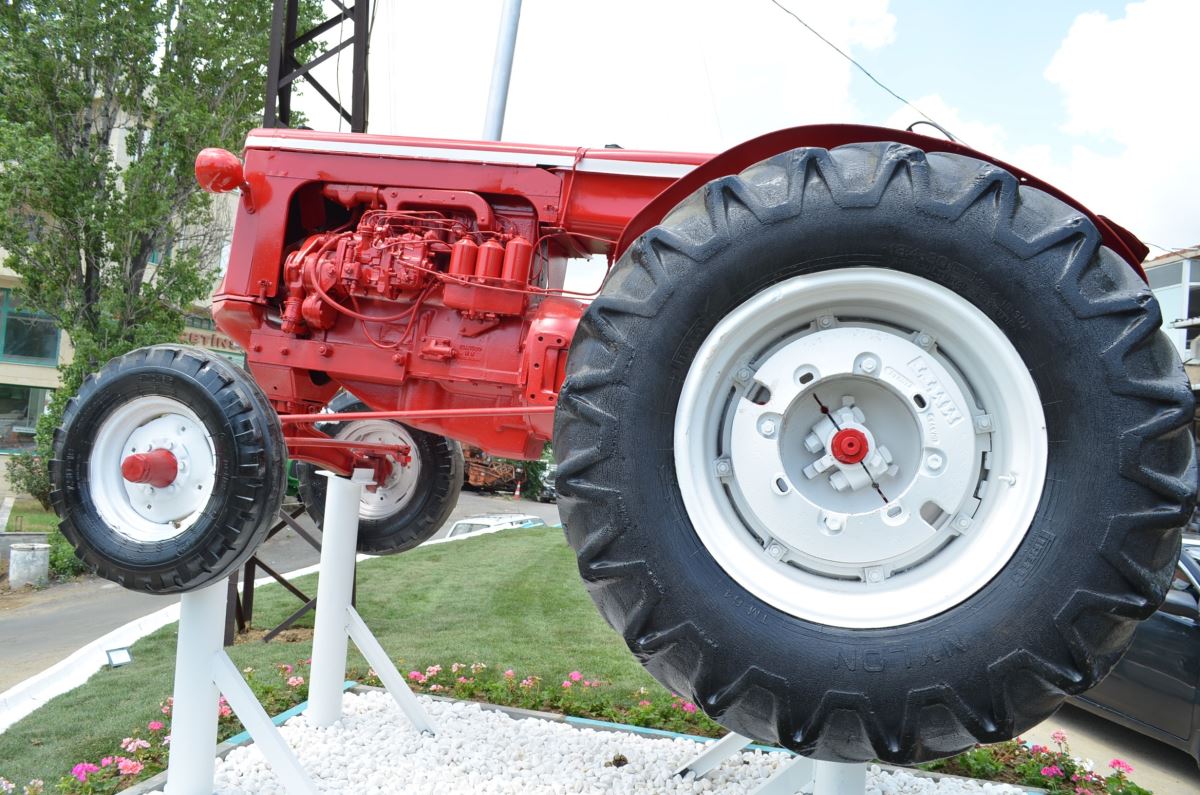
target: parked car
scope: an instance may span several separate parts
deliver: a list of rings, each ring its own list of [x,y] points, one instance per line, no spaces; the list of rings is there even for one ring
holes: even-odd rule
[[[557,503],[557,497],[556,485],[557,467],[555,463],[550,463],[543,476],[541,483],[541,487],[536,494],[532,495],[536,501],[546,503]]]
[[[446,538],[460,538],[493,533],[501,530],[518,528],[541,527],[545,526],[545,521],[539,517],[531,515],[511,513],[513,514],[493,514],[479,515],[462,519],[454,523]]]
[[[1165,602],[1153,616],[1138,625],[1130,648],[1108,676],[1097,686],[1070,701],[1078,706],[1133,730],[1186,751],[1200,762],[1200,534],[1184,536],[1183,548],[1172,585]]]

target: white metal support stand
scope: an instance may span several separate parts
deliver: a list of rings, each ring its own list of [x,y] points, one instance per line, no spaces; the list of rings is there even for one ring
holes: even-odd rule
[[[754,791],[753,795],[861,795],[865,792],[867,765],[817,761],[798,756],[780,768],[765,782]],[[754,741],[748,738],[731,732],[716,742],[706,745],[703,751],[676,772],[679,777],[691,772],[699,779],[718,767],[723,762],[739,753]]]
[[[315,786],[223,647],[228,589],[223,581],[181,596],[171,733],[167,795],[212,795],[215,767],[218,695],[223,693],[288,793],[316,793]],[[371,480],[370,470],[356,470],[351,480],[325,473],[329,478],[319,576],[308,713],[316,725],[328,726],[340,719],[348,637],[353,640],[414,726],[423,733],[434,733],[433,724],[373,634],[350,603],[353,582],[360,490]]]

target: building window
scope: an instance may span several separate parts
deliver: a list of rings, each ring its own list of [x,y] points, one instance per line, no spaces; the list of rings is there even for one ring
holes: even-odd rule
[[[199,315],[187,315],[185,318],[185,326],[187,327],[208,330],[215,330],[215,323],[211,316]]]
[[[1175,285],[1182,284],[1183,280],[1182,269],[1182,260],[1147,269],[1146,273],[1149,286],[1153,289],[1158,289]]]
[[[23,309],[19,301],[10,290],[4,290],[0,306],[0,359],[13,362],[47,365],[58,365],[59,331],[52,319],[43,314]]]
[[[43,412],[51,390],[10,384],[0,384],[0,452],[10,452],[34,449],[35,443],[36,422]]]

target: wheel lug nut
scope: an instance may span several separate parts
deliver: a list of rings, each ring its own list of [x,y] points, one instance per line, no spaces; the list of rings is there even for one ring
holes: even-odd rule
[[[926,463],[929,469],[934,470],[940,470],[945,462],[943,458],[940,454],[934,453],[927,456]]]
[[[762,435],[769,438],[775,435],[777,428],[775,420],[771,418],[766,418],[759,421],[759,430]]]
[[[833,515],[827,515],[824,519],[824,526],[832,533],[836,533],[841,531],[844,526],[843,518]]]
[[[868,374],[873,373],[877,370],[878,365],[878,361],[873,358],[869,357],[862,360],[860,367],[863,372]]]

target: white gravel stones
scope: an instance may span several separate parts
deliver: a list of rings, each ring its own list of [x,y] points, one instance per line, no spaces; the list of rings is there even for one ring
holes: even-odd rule
[[[435,737],[421,736],[414,730],[387,693],[345,694],[343,719],[328,729],[316,729],[303,714],[289,720],[281,731],[322,793],[361,793],[365,795],[483,793],[496,794],[633,793],[750,793],[789,759],[782,753],[743,752],[702,778],[674,778],[671,774],[698,753],[700,746],[691,740],[644,737],[628,733],[576,729],[566,724],[534,719],[516,720],[501,712],[481,710],[478,705],[419,698],[440,731]],[[284,791],[256,746],[251,745],[235,749],[216,765],[215,792],[232,795],[284,795]],[[887,773],[873,766],[867,778],[867,795],[907,795],[916,793],[1002,795],[1023,791],[1006,785],[945,779],[939,782],[902,773]],[[616,767],[611,763],[620,754],[628,763]]]

